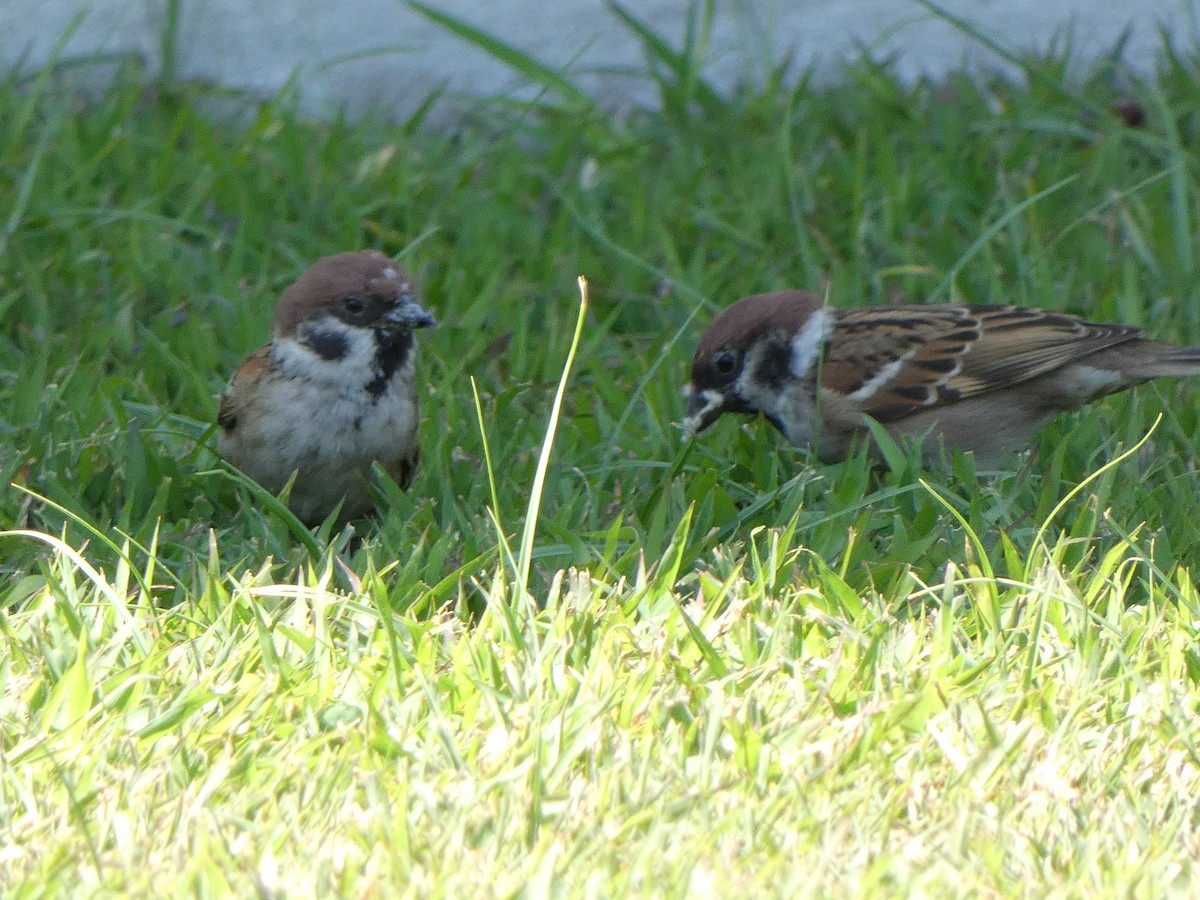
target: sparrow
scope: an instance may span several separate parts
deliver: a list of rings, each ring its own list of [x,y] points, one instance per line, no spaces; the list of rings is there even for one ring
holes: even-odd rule
[[[912,305],[843,309],[828,308],[815,296],[801,290],[747,296],[721,312],[704,331],[693,359],[684,426],[689,433],[703,432],[725,412],[763,415],[793,444],[814,449],[821,461],[838,462],[868,433],[867,419],[875,419],[894,439],[932,437],[921,449],[926,464],[952,448],[974,453],[978,465],[991,469],[1029,441],[1037,431],[1061,413],[1157,377],[1200,376],[1200,347],[1181,347],[1145,339],[1137,326],[1088,322],[1068,314],[1015,306]]]
[[[281,491],[295,472],[289,506],[307,526],[319,524],[341,503],[340,522],[370,514],[375,507],[366,483],[376,460],[403,489],[412,482],[419,460],[414,331],[436,325],[433,315],[419,302],[416,286],[406,270],[378,251],[339,253],[319,260],[282,293],[275,312],[270,343],[251,354],[231,376],[218,411],[218,454],[274,494]]]

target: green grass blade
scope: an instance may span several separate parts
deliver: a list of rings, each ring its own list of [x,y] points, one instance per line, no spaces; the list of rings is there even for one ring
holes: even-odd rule
[[[579,276],[578,281],[580,296],[579,310],[572,339],[557,387],[530,491],[530,496],[518,556],[518,572],[517,585],[520,597],[528,597],[528,579],[533,557],[533,547],[547,471],[560,419],[562,403],[576,352],[582,337],[588,306],[588,282],[583,276]]]

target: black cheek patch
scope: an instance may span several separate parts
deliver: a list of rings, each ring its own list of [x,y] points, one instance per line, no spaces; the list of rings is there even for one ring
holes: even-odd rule
[[[329,361],[335,361],[343,359],[346,355],[348,350],[348,341],[341,331],[322,328],[318,326],[309,326],[305,332],[305,343],[309,347],[323,359]]]
[[[775,390],[781,389],[785,383],[794,377],[790,369],[791,353],[790,347],[782,342],[773,340],[768,342],[752,376],[755,382]]]

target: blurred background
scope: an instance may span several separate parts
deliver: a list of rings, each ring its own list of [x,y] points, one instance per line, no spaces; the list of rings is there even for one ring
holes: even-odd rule
[[[407,117],[435,92],[444,111],[447,100],[511,94],[525,100],[535,89],[494,56],[467,44],[435,19],[439,14],[476,29],[562,73],[615,108],[653,101],[654,93],[646,79],[642,43],[620,22],[617,5],[596,0],[431,0],[424,9],[402,0],[293,0],[255,5],[239,0],[5,0],[0,5],[0,65],[35,71],[54,59],[91,81],[102,81],[105,64],[133,55],[143,60],[148,74],[271,96],[291,84],[304,110],[315,114],[345,109]],[[636,0],[625,8],[658,35],[684,36],[689,15],[707,16],[704,77],[723,89],[758,85],[782,60],[789,60],[794,78],[809,71],[817,78],[834,74],[845,59],[867,54],[890,63],[901,79],[940,75],[964,67],[1005,67],[987,41],[1020,54],[1062,53],[1084,67],[1115,51],[1122,64],[1134,72],[1150,73],[1166,47],[1195,47],[1200,29],[1200,4],[1190,0],[945,0],[939,6],[918,0],[717,0],[706,9],[686,0]]]

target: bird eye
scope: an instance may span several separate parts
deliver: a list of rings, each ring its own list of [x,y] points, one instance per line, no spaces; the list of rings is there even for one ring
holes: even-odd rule
[[[726,349],[718,352],[713,359],[713,365],[717,372],[722,375],[731,375],[736,371],[738,363],[738,358],[736,352],[732,350]]]
[[[349,313],[356,315],[362,313],[365,308],[365,304],[361,297],[355,294],[352,294],[345,297],[343,302],[346,309]]]

